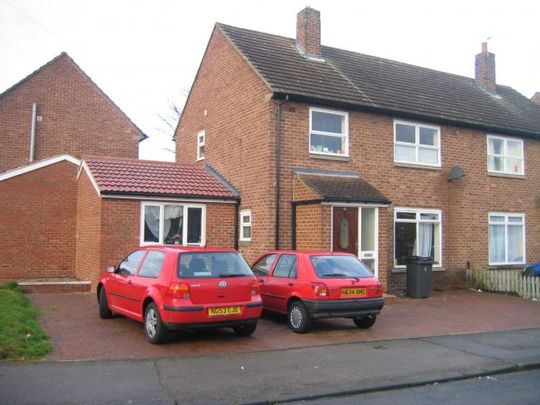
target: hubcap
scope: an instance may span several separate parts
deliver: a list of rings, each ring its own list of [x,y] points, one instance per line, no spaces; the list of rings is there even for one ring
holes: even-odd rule
[[[154,309],[152,308],[148,310],[145,325],[146,323],[146,329],[148,336],[152,338],[156,335],[157,327],[157,315]]]
[[[290,318],[291,325],[296,329],[300,327],[303,321],[303,316],[302,311],[296,306],[291,309]]]

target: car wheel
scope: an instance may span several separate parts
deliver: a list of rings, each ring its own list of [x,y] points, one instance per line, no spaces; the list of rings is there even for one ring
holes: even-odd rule
[[[289,327],[293,332],[298,333],[304,333],[308,331],[311,326],[311,320],[309,316],[308,312],[304,304],[299,301],[295,301],[289,305],[288,314],[288,323]]]
[[[375,324],[376,320],[376,315],[372,314],[369,315],[364,317],[359,317],[353,318],[354,323],[355,323],[358,328],[367,329],[371,327]]]
[[[241,336],[249,336],[253,334],[256,329],[257,325],[257,322],[252,322],[254,323],[249,323],[233,327],[233,329],[236,335]]]
[[[99,295],[98,304],[99,302],[99,314],[100,318],[105,319],[111,318],[112,316],[112,311],[109,309],[106,295],[104,287],[101,287]]]
[[[146,308],[144,318],[144,325],[145,331],[147,338],[151,343],[156,344],[163,342],[167,334],[167,330],[161,319],[159,312],[156,305],[152,301]]]

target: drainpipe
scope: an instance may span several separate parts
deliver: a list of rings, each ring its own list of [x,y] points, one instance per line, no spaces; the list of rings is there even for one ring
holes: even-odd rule
[[[29,158],[30,163],[34,161],[35,143],[36,130],[37,110],[37,102],[33,102],[32,105],[32,113],[31,130]]]
[[[284,100],[278,103],[277,114],[277,121],[276,144],[276,190],[275,213],[275,249],[278,250],[280,246],[279,236],[280,226],[280,215],[279,217],[280,205],[281,189],[280,185],[281,167],[281,125],[282,105],[289,101],[289,95],[286,95]]]
[[[235,239],[234,245],[234,249],[237,250],[239,249],[239,226],[240,210],[240,206],[241,200],[237,198],[237,201],[235,205],[235,228],[234,241]]]

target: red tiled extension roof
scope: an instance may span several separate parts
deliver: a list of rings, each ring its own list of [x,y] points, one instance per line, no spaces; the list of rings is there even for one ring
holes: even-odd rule
[[[238,199],[238,193],[217,174],[210,169],[192,165],[155,161],[149,161],[125,158],[99,157],[91,157],[83,159],[102,194],[177,197],[218,199]]]

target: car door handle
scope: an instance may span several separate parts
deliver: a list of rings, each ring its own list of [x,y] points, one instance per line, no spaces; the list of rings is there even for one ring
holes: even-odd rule
[[[264,284],[264,280],[262,279],[260,279],[258,280],[259,284]]]
[[[289,282],[288,285],[288,286],[293,287],[294,285],[294,283],[293,282]]]
[[[132,285],[132,281],[130,280],[128,280],[127,283],[128,285]]]

